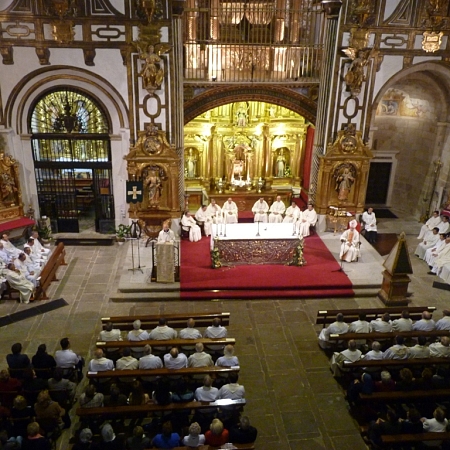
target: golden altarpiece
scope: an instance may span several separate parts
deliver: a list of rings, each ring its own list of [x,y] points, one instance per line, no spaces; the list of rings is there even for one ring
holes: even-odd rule
[[[168,143],[165,132],[160,130],[154,124],[148,124],[143,131],[139,131],[136,146],[131,147],[129,152],[124,158],[127,162],[128,180],[143,181],[143,202],[135,205],[130,205],[129,217],[143,221],[147,227],[147,231],[154,234],[160,231],[163,220],[179,217],[180,213],[180,208],[178,192],[179,178],[179,173],[178,169],[180,162],[174,147]]]
[[[363,143],[361,131],[356,131],[354,124],[349,124],[346,129],[338,132],[336,140],[328,145],[326,154],[320,158],[317,196],[315,208],[318,214],[327,214],[327,226],[335,231],[346,228],[350,217],[360,214],[364,211],[367,183],[370,161],[374,156],[368,146]]]
[[[23,210],[22,195],[19,178],[19,167],[17,161],[0,149],[0,223],[14,219],[20,218],[24,215]]]
[[[262,102],[242,101],[220,106],[208,111],[184,126],[184,176],[185,188],[191,209],[201,204],[203,193],[210,197],[214,197],[221,205],[230,195],[236,201],[240,210],[250,210],[257,198],[263,196],[269,201],[274,200],[277,194],[281,195],[285,201],[289,198],[294,187],[300,188],[301,183],[300,174],[305,151],[305,140],[308,123],[305,118],[290,110],[279,106]]]

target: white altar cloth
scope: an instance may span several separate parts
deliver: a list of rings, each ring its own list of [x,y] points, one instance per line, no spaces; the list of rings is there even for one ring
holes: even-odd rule
[[[292,223],[261,223],[259,225],[259,236],[257,236],[258,230],[258,223],[226,224],[214,224],[212,227],[211,244],[217,235],[220,240],[238,240],[261,239],[298,239],[298,236],[294,232],[296,231]],[[225,232],[227,236],[223,236]]]

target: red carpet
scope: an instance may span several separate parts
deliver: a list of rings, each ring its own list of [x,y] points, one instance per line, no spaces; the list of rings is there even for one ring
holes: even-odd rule
[[[181,298],[185,299],[228,298],[306,298],[349,297],[353,296],[352,284],[345,273],[337,271],[340,267],[317,234],[306,238],[305,243],[304,257],[307,263],[304,267],[295,267],[279,265],[252,265],[212,269],[209,248],[210,243],[209,238],[204,237],[200,242],[194,243],[184,240],[181,244]]]

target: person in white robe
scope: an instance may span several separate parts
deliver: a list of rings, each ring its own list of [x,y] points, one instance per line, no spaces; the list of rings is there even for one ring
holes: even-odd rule
[[[28,260],[37,268],[42,268],[45,264],[46,260],[42,259],[40,255],[37,255],[32,252],[32,248],[28,244],[24,244],[24,252],[26,255]]]
[[[438,226],[440,234],[441,233],[442,233],[446,234],[450,232],[450,225],[449,220],[447,216],[442,216],[441,222]]]
[[[30,237],[27,242],[28,243],[24,245],[24,249],[27,247],[29,247],[31,251],[33,263],[39,261],[44,264],[45,264],[48,258],[41,252],[34,250],[36,249],[35,244],[35,239],[31,237]]]
[[[430,268],[432,268],[434,261],[437,256],[442,250],[446,244],[446,235],[444,234],[439,234],[439,239],[435,246],[431,248],[426,250],[425,254],[423,259],[424,259]]]
[[[286,210],[285,216],[283,220],[283,223],[291,223],[295,224],[300,220],[302,219],[302,212],[300,208],[298,206],[295,201],[292,201],[291,206],[289,206]]]
[[[450,237],[449,235],[446,239],[446,244],[435,258],[433,266],[431,270],[428,274],[435,274],[439,275],[441,270],[444,265],[450,263]]]
[[[169,224],[166,220],[163,224],[163,229],[159,232],[157,241],[160,243],[164,243],[168,242],[169,243],[173,243],[175,240],[175,233],[169,228]]]
[[[355,261],[359,256],[359,252],[360,238],[359,233],[356,229],[357,224],[356,220],[352,220],[349,224],[350,228],[343,233],[340,238],[341,242],[340,254],[339,256],[341,261],[351,262]]]
[[[422,259],[424,259],[427,248],[428,249],[435,247],[439,240],[439,229],[440,228],[436,227],[432,229],[432,234],[431,236],[426,238],[420,243],[418,245],[415,251],[415,255]]]
[[[35,241],[35,246],[34,251],[38,252],[36,253],[41,253],[43,257],[48,257],[51,251],[50,250],[50,249],[44,247],[41,243],[39,239],[39,235],[37,231],[33,231],[30,237],[32,237]]]
[[[224,220],[227,224],[233,223],[237,223],[238,221],[238,209],[236,203],[231,199],[233,198],[228,198],[228,199],[224,204],[222,208],[222,209]]]
[[[365,237],[369,243],[373,244],[376,243],[377,237],[377,222],[375,214],[372,207],[369,207],[362,215],[362,220],[364,223]]]
[[[330,334],[340,334],[347,333],[349,329],[349,325],[344,322],[344,316],[342,313],[338,313],[336,317],[336,321],[330,324],[327,328],[323,328],[320,333],[318,337],[318,341],[319,345],[323,350],[329,348],[330,340]],[[338,345],[343,341],[339,341],[334,343]]]
[[[285,205],[281,199],[281,196],[277,196],[276,200],[271,206],[269,212],[270,210],[269,219],[269,223],[281,223],[283,219],[283,215],[286,209]]]
[[[195,220],[201,225],[203,225],[204,232],[206,236],[210,236],[212,233],[212,225],[213,221],[212,217],[208,216],[206,212],[207,211],[207,207],[206,205],[202,205],[197,211],[195,214]]]
[[[310,235],[310,228],[316,224],[317,220],[317,214],[312,204],[310,203],[305,211],[303,211],[301,220],[298,223],[298,235],[305,237]]]
[[[8,282],[12,288],[18,290],[20,294],[20,302],[25,304],[29,303],[35,289],[35,286],[21,274],[19,270],[15,267],[14,263],[9,263],[7,267],[4,271],[5,277]]]
[[[221,207],[217,205],[215,200],[211,198],[211,201],[206,210],[206,215],[211,218],[214,224],[221,223],[223,222],[222,211]]]
[[[439,215],[439,211],[434,211],[432,217],[429,218],[426,222],[421,228],[419,235],[416,239],[422,240],[420,239],[425,239],[428,232],[430,232],[441,223],[441,219]]]
[[[21,252],[21,250],[16,247],[10,242],[8,233],[3,233],[0,241],[3,245],[3,247],[5,251],[8,255],[11,261],[12,261],[17,258]]]
[[[268,214],[269,208],[269,207],[267,203],[262,196],[253,206],[252,209],[253,214],[254,212],[254,222],[262,222],[267,223],[268,219],[267,212]]]
[[[195,220],[188,211],[186,211],[183,216],[181,221],[181,225],[185,227],[189,227],[189,240],[192,242],[196,242],[201,240],[201,230],[199,226],[197,224]]]
[[[341,376],[343,372],[346,372],[345,365],[346,361],[348,363],[355,362],[360,360],[362,356],[362,352],[357,349],[357,345],[355,340],[348,340],[348,349],[341,352],[340,353],[336,352],[333,353],[330,364],[332,373],[336,377]]]
[[[34,286],[37,287],[40,273],[40,269],[34,270],[35,268],[32,263],[27,265],[26,254],[22,252],[14,262],[15,267],[20,271],[22,275],[24,275],[26,279],[33,283]]]
[[[7,252],[5,251],[2,243],[0,241],[0,259],[5,265],[12,261],[11,260],[11,259]]]

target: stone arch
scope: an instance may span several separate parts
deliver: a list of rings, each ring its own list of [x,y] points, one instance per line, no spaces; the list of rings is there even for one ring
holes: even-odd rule
[[[250,101],[258,101],[270,103],[285,107],[303,116],[310,122],[315,123],[317,106],[316,102],[301,94],[293,90],[282,87],[261,85],[252,87],[244,86],[231,86],[209,89],[190,100],[184,103],[184,123],[186,124],[200,115],[213,108],[231,103]]]
[[[103,106],[104,110],[109,112],[109,118],[111,122],[111,133],[119,133],[119,129],[129,129],[128,116],[128,109],[123,98],[116,88],[105,79],[89,71],[68,66],[52,66],[31,72],[16,85],[6,103],[4,113],[6,121],[6,126],[15,129],[18,134],[28,134],[28,114],[35,100],[43,95],[46,91],[60,87],[64,88],[71,87],[85,91]]]

